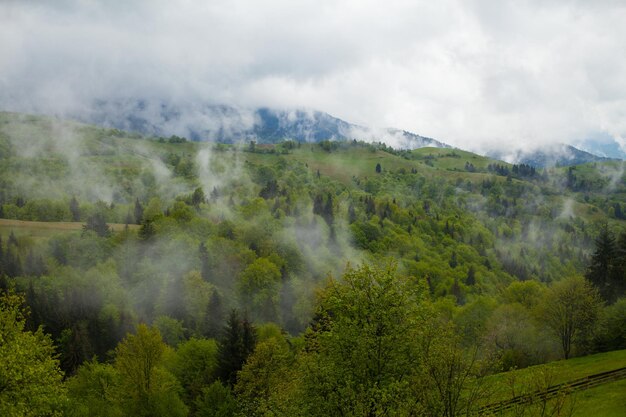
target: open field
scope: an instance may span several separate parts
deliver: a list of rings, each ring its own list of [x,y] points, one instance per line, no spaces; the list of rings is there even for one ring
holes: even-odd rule
[[[591,375],[626,367],[626,350],[621,350],[554,362],[499,374],[489,378],[495,387],[494,396],[490,399],[490,403],[510,399],[513,390],[518,394],[526,394],[532,392],[537,388],[531,388],[529,384],[538,383],[539,387],[543,381],[550,386],[568,382]],[[574,416],[614,417],[626,415],[626,379],[603,384],[590,389],[573,393],[568,400],[569,404],[573,404]],[[516,415],[514,411],[502,415],[507,416]],[[550,400],[547,404],[553,404],[555,400]]]
[[[49,237],[60,232],[66,232],[81,231],[84,224],[83,222],[46,222],[26,221],[7,219],[0,219],[0,236],[7,237],[12,231],[17,237],[26,236],[36,238]],[[125,224],[109,224],[114,231],[121,231],[125,229]],[[139,225],[129,225],[129,229],[137,229]]]

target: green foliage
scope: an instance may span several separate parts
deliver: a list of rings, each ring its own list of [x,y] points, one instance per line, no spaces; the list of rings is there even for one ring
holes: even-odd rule
[[[278,317],[278,295],[281,276],[279,268],[267,258],[258,258],[243,271],[240,278],[239,287],[243,303],[250,308],[251,314],[258,316],[261,320],[270,321],[276,321]]]
[[[142,416],[186,416],[187,408],[179,397],[180,387],[179,383],[174,376],[162,367],[163,358],[166,348],[158,331],[141,324],[137,326],[137,332],[133,335],[129,334],[117,347],[115,351],[115,367],[120,375],[122,392],[120,396],[125,415]]]
[[[121,405],[118,400],[121,393],[120,373],[111,364],[101,364],[96,361],[90,361],[84,363],[79,369],[76,375],[67,381],[69,403],[66,414],[70,416],[74,416],[78,417],[87,415],[97,417],[120,417],[124,415]]]
[[[61,383],[63,375],[59,368],[59,363],[56,357],[52,341],[40,328],[36,332],[25,331],[25,313],[23,307],[24,298],[12,293],[0,293],[0,300],[0,375],[0,414],[7,416],[34,416],[45,415],[60,416],[66,399],[65,387]]]
[[[228,386],[224,386],[220,381],[216,381],[208,387],[202,390],[202,394],[197,398],[194,404],[196,411],[195,415],[199,417],[231,417],[235,416],[238,409],[237,402],[232,394],[231,390]]]
[[[539,308],[542,319],[560,342],[564,359],[568,359],[574,347],[585,348],[584,344],[588,342],[597,319],[602,303],[596,290],[583,277],[571,277],[558,282],[548,290]]]
[[[422,306],[425,296],[423,288],[417,287],[405,279],[396,276],[392,267],[383,270],[364,266],[358,269],[346,271],[342,282],[331,280],[324,292],[317,315],[317,323],[308,337],[306,349],[308,355],[303,359],[305,372],[302,384],[304,411],[305,415],[411,415],[418,408],[416,393],[412,390],[419,374],[420,356],[417,348],[427,316]]]
[[[240,371],[247,358],[254,350],[257,338],[255,329],[245,316],[242,319],[236,310],[232,310],[222,332],[218,346],[216,376],[224,383],[231,387],[235,385],[237,378],[237,372]]]
[[[205,388],[209,387],[215,379],[218,349],[215,340],[209,339],[195,339],[193,338],[180,344],[177,349],[174,355],[167,360],[167,367],[176,377],[181,384],[184,390],[184,398],[187,404],[192,404],[194,400],[200,396]]]

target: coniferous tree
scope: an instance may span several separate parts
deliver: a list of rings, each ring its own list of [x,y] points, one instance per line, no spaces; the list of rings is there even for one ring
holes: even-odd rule
[[[201,264],[201,275],[204,280],[210,282],[211,275],[211,271],[209,261],[209,256],[208,251],[204,242],[201,242],[198,249],[199,252],[199,256]]]
[[[2,238],[0,235],[0,275],[1,277],[4,273],[5,269],[5,259],[3,245]]]
[[[146,241],[150,240],[156,233],[156,230],[154,225],[152,221],[148,220],[147,220],[142,223],[142,224],[139,230],[138,235],[141,240]]]
[[[236,382],[236,377],[237,373],[243,366],[247,358],[254,349],[256,342],[256,331],[247,318],[241,318],[237,310],[232,310],[223,331],[219,342],[218,349],[216,375],[222,382],[232,387]]]
[[[144,210],[143,207],[138,198],[137,198],[135,202],[134,211],[135,224],[141,224],[143,220],[143,214]]]
[[[76,222],[80,221],[80,211],[79,204],[74,195],[70,201],[69,207],[72,219],[72,221]]]
[[[107,237],[111,235],[111,230],[106,221],[104,215],[100,213],[96,213],[88,218],[86,222],[83,226],[83,233],[90,230],[95,232],[98,236],[103,237]]]
[[[192,205],[198,208],[200,204],[205,202],[206,201],[206,197],[204,192],[202,188],[201,187],[197,187],[194,191],[191,199]]]
[[[208,338],[216,338],[220,336],[220,332],[223,321],[223,315],[224,317],[222,298],[218,292],[214,290],[207,306],[205,319],[206,323],[205,325],[204,336]]]
[[[599,234],[595,241],[595,250],[591,258],[590,263],[586,277],[598,290],[603,298],[609,302],[615,299],[614,270],[614,263],[616,256],[616,245],[614,236],[609,229],[606,223],[600,230]]]
[[[476,283],[475,276],[475,269],[473,265],[469,265],[471,266],[469,267],[466,279],[466,284],[470,286],[476,285],[474,284]]]

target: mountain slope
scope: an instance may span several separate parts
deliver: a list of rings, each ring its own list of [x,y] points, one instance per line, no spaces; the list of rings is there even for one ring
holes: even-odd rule
[[[592,162],[601,162],[614,160],[611,158],[601,157],[566,144],[556,144],[528,151],[518,150],[508,153],[498,151],[489,153],[489,156],[512,163],[530,165],[536,167],[573,166]]]
[[[220,105],[198,104],[177,105],[159,101],[136,100],[116,101],[118,102],[99,101],[88,111],[70,116],[83,122],[156,136],[182,136],[195,141],[213,141],[225,143],[233,143],[252,140],[262,143],[274,143],[289,139],[301,142],[319,142],[325,140],[362,140],[370,142],[383,142],[397,148],[414,149],[428,146],[433,147],[450,147],[442,142],[409,132],[391,128],[375,129],[352,124],[320,111],[300,110],[287,111],[267,108],[249,109]]]

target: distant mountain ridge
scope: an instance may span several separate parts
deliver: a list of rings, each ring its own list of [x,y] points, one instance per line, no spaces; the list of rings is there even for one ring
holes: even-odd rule
[[[362,140],[370,142],[384,142],[396,148],[414,149],[424,147],[450,148],[450,146],[437,140],[394,128],[374,129],[349,123],[323,112],[310,110],[278,110],[265,107],[254,109],[237,108],[229,106],[204,104],[180,106],[158,101],[137,100],[113,101],[99,101],[90,109],[79,114],[69,116],[83,122],[156,136],[182,136],[194,141],[213,141],[227,143],[254,140],[260,143],[274,143],[289,139],[301,142],[319,142],[325,140]]]
[[[560,166],[572,166],[592,162],[612,161],[616,159],[598,156],[588,152],[579,149],[573,146],[565,144],[555,144],[532,150],[533,151],[516,150],[509,153],[498,151],[488,152],[487,155],[493,158],[503,160],[510,163],[523,164],[529,165],[538,168]]]

